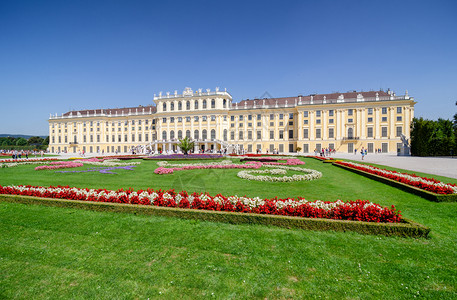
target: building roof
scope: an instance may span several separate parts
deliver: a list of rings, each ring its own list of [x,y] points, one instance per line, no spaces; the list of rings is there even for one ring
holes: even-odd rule
[[[71,111],[67,112],[62,115],[64,117],[80,116],[83,117],[89,115],[91,116],[96,115],[109,115],[113,116],[118,115],[118,116],[131,114],[135,115],[136,113],[141,114],[148,114],[156,112],[156,106],[148,105],[150,106],[140,106],[134,107],[118,108],[108,109],[97,109],[85,110]]]
[[[362,97],[366,101],[376,101],[376,96],[380,100],[391,100],[391,96],[395,96],[394,93],[382,91],[373,91],[363,92],[351,91],[353,92],[339,93],[339,92],[327,94],[314,94],[306,96],[299,95],[294,97],[267,98],[261,99],[249,99],[243,100],[236,104],[235,105],[239,108],[251,108],[255,107],[260,108],[263,106],[277,106],[281,107],[288,106],[292,107],[297,105],[320,104],[324,104],[324,99],[326,104],[337,103],[339,98],[341,102],[349,103],[352,102],[357,102],[358,97]]]

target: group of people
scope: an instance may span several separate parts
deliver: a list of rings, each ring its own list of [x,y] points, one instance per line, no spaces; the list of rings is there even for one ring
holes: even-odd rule
[[[41,155],[42,158],[44,154],[44,151],[38,151],[16,150],[1,150],[0,153],[3,155],[12,157],[12,159],[28,159],[29,157],[29,155],[33,155],[36,157],[37,155]]]
[[[319,156],[323,157],[328,156],[332,154],[336,153],[336,151],[335,149],[327,148],[321,148],[319,151],[316,147],[316,149],[314,149],[315,156],[321,155]]]

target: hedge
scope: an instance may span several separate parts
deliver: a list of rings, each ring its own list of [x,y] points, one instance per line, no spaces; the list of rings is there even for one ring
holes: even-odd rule
[[[387,178],[374,174],[370,173],[347,166],[341,165],[335,162],[332,164],[341,168],[345,169],[372,179],[389,185],[400,189],[405,191],[416,195],[431,201],[438,202],[457,202],[457,194],[438,194],[423,190],[413,186],[406,184]]]
[[[186,219],[195,219],[214,222],[221,222],[233,224],[255,224],[275,226],[286,228],[294,228],[308,230],[325,231],[329,230],[343,232],[350,231],[363,234],[421,238],[427,238],[431,229],[429,228],[404,218],[404,223],[381,223],[354,221],[311,218],[304,218],[274,215],[253,214],[230,212],[198,210],[140,205],[82,201],[45,198],[16,195],[0,195],[0,201],[29,204],[36,204],[48,206],[78,208],[96,211],[129,213],[147,215],[174,217]]]

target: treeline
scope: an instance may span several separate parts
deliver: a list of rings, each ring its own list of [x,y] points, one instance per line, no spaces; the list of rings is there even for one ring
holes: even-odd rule
[[[5,150],[46,150],[49,144],[49,137],[44,138],[44,139],[38,136],[34,136],[27,139],[21,137],[17,138],[13,137],[0,137],[0,149]]]
[[[443,156],[456,155],[457,138],[457,114],[456,114],[453,121],[449,120],[439,119],[437,121],[420,118],[414,118],[411,127],[411,154],[414,156]]]

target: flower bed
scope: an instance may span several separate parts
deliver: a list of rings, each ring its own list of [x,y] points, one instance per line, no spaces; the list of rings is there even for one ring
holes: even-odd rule
[[[334,165],[338,166],[382,182],[391,185],[433,201],[441,202],[444,201],[457,201],[457,195],[456,191],[457,187],[455,184],[447,184],[432,178],[421,177],[413,174],[401,173],[395,171],[385,170],[372,166],[348,162],[336,161]]]
[[[396,171],[387,170],[378,168],[373,166],[349,162],[338,162],[339,164],[347,166],[373,174],[374,174],[390,179],[394,180],[428,191],[439,194],[457,194],[457,185],[453,184],[447,184],[435,179],[431,178],[421,177],[414,174],[401,173]]]
[[[114,172],[111,171],[120,169],[133,171],[135,166],[128,165],[126,166],[121,166],[101,167],[95,167],[89,168],[85,170],[69,171],[56,171],[56,173],[81,173],[94,172],[98,172],[102,174],[118,174]]]
[[[274,182],[283,182],[304,181],[308,181],[318,179],[322,177],[322,173],[312,169],[307,169],[298,167],[280,166],[273,166],[267,165],[267,167],[276,168],[280,169],[264,170],[250,170],[242,171],[238,172],[237,176],[243,179],[259,181]],[[299,175],[285,176],[287,170],[291,170],[306,173],[305,175]],[[255,176],[251,174],[262,174],[285,175],[281,177],[277,177],[266,175]]]
[[[305,157],[317,159],[322,161],[333,160],[334,160],[334,159],[330,157],[314,156],[307,156]]]
[[[169,154],[167,155],[159,155],[147,157],[147,159],[155,159],[153,160],[160,159],[165,159],[170,160],[179,159],[177,160],[186,159],[220,159],[224,157],[223,155],[217,154],[190,154],[186,155],[182,154]]]
[[[149,205],[166,207],[185,208],[205,210],[279,215],[312,218],[322,218],[340,220],[346,220],[370,222],[398,223],[402,222],[402,215],[393,206],[389,208],[383,207],[365,200],[360,200],[344,202],[340,200],[334,202],[322,201],[308,201],[302,198],[272,199],[267,199],[219,195],[213,196],[201,193],[188,194],[185,190],[178,193],[173,190],[156,190],[150,189],[137,191],[120,189],[116,191],[101,189],[82,189],[65,186],[50,187],[26,186],[0,186],[0,194],[16,195],[86,201]]]
[[[79,163],[95,165],[102,166],[125,166],[138,165],[142,163],[140,162],[129,162],[125,163],[121,162],[120,161],[119,159],[107,158],[92,158],[88,159],[79,159],[74,161]]]
[[[190,170],[201,169],[260,169],[263,165],[270,166],[281,166],[302,165],[306,163],[298,159],[289,159],[284,163],[272,162],[268,162],[250,161],[245,164],[234,164],[229,160],[225,160],[221,162],[202,163],[186,164],[171,164],[166,161],[158,162],[159,168],[154,169],[154,173],[159,175],[168,174],[173,174],[174,171]],[[248,179],[250,176],[244,174],[238,177]],[[296,181],[294,180],[282,180],[285,181]],[[306,169],[301,169],[296,171],[302,171]],[[270,180],[273,181],[282,181],[280,180]],[[167,166],[171,166],[171,168],[166,168]],[[322,176],[320,172],[314,171],[318,173]],[[305,172],[309,172],[307,168]],[[298,180],[298,177],[295,178]]]
[[[49,163],[52,165],[40,166],[35,167],[35,170],[50,170],[66,168],[74,168],[83,166],[83,164],[82,163],[67,161],[61,161],[57,162],[53,162]]]
[[[42,162],[55,161],[59,159],[57,158],[30,158],[28,159],[25,158],[21,159],[6,159],[0,160],[0,163],[7,163],[24,162]]]

